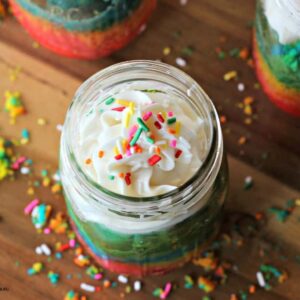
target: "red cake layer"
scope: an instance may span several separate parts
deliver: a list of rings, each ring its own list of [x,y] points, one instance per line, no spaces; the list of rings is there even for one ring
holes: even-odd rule
[[[287,87],[282,83],[277,80],[277,79],[272,73],[268,65],[265,61],[261,53],[257,42],[255,33],[254,32],[253,45],[253,54],[257,76],[264,91],[272,102],[276,105],[281,109],[295,116],[300,116],[300,91]]]
[[[143,24],[145,24],[154,9],[156,5],[156,0],[144,0],[136,11],[125,20],[104,31],[87,31],[83,32],[69,31],[50,22],[49,21],[33,15],[19,6],[16,0],[9,0],[14,14],[15,16],[32,37],[45,47],[61,55],[73,58],[88,59],[95,59],[106,56],[126,45],[138,35]]]

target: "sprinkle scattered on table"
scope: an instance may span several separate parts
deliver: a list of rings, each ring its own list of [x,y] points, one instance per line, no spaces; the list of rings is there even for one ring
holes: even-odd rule
[[[177,57],[176,60],[176,64],[180,67],[186,67],[187,66],[187,62],[184,58],[180,57]]]
[[[245,176],[244,183],[244,189],[247,190],[251,189],[253,185],[253,178],[251,176],[247,176],[246,178]]]
[[[64,275],[67,279],[80,278],[86,275],[88,279],[94,280],[95,284],[82,282],[77,288],[89,293],[99,292],[103,289],[117,287],[119,281],[125,293],[121,292],[121,298],[133,291],[140,292],[147,283],[136,280],[131,284],[131,279],[121,274],[117,276],[106,274],[102,268],[94,264],[93,260],[85,254],[69,224],[68,218],[64,213],[55,211],[52,205],[35,197],[36,190],[40,188],[48,188],[51,194],[60,194],[62,189],[58,172],[51,175],[45,168],[33,183],[31,179],[26,193],[32,197],[30,202],[24,205],[24,213],[32,218],[32,222],[38,233],[48,235],[52,233],[56,240],[54,244],[43,243],[35,247],[34,251],[39,259],[48,258],[47,263],[35,262],[27,269],[28,275],[34,275],[47,276],[51,284],[59,284],[61,275],[50,268],[52,257],[62,261],[66,252],[74,256],[74,264],[81,269],[78,273]],[[225,246],[241,247],[244,243],[244,238],[234,238],[225,232],[212,243],[211,250],[203,253],[193,261],[194,265],[202,269],[195,278],[191,275],[185,275],[179,285],[187,289],[198,288],[210,294],[220,286],[226,283],[228,277],[237,267],[222,259],[219,251]],[[21,139],[17,141],[0,138],[0,181],[9,178],[13,178],[17,170],[22,175],[32,174],[32,160],[15,153],[15,148],[21,145],[27,145],[30,141],[30,133],[28,129],[24,128],[21,133]],[[267,291],[288,279],[288,272],[269,263],[260,265],[253,277],[257,280],[244,289],[231,294],[230,300],[245,300],[259,289],[263,289]],[[26,113],[19,92],[9,92],[5,96],[5,111],[10,115],[11,123],[15,123],[16,117]],[[285,222],[293,212],[296,206],[300,206],[300,199],[289,199],[284,207],[272,206],[268,211],[271,215],[275,215],[278,221]],[[251,66],[248,48],[234,48],[227,52],[220,49],[217,52],[220,59],[224,59],[229,56],[244,60]],[[242,113],[245,117],[245,124],[252,123],[254,97],[248,96],[243,99],[241,105]],[[161,299],[167,299],[171,293],[176,292],[176,287],[171,281],[153,290],[153,295]],[[180,56],[176,58],[176,64],[181,67],[187,67],[187,62],[185,57],[193,54],[194,49],[188,46],[183,48]],[[65,294],[64,300],[87,300],[86,296],[72,290]],[[224,74],[224,80],[228,81],[238,79],[238,72],[234,70]],[[251,176],[246,176],[244,183],[244,189],[250,189],[253,185],[253,180]],[[236,86],[239,92],[245,92],[245,83],[239,82]],[[37,118],[37,125],[42,126],[48,124],[44,118]],[[172,47],[166,46],[163,50],[163,55],[168,56],[171,52]],[[15,81],[19,74],[16,70],[10,74],[10,80]],[[238,141],[239,146],[245,144],[247,140],[246,136],[241,136]],[[257,213],[254,219],[259,222],[264,218],[262,213]],[[154,164],[159,161],[159,152],[149,163]],[[222,124],[227,122],[227,117],[223,114],[220,118]],[[212,296],[204,295],[201,300],[212,300]],[[187,5],[187,0],[180,1],[180,5]],[[57,124],[57,130],[61,131],[63,125]],[[293,257],[296,261],[300,262],[300,256]],[[176,37],[181,36],[180,32],[176,32]],[[20,262],[16,261],[16,266],[20,267]],[[109,276],[114,276],[115,280],[110,279]],[[38,43],[34,43],[34,47],[38,47]],[[224,43],[226,38],[219,40]],[[62,243],[60,239],[67,239]],[[257,84],[253,87],[259,88]]]
[[[43,117],[42,119],[41,117],[37,119],[37,125],[42,126],[46,125],[47,123],[47,122]]]
[[[292,213],[296,207],[296,200],[292,199],[289,199],[283,208],[281,208],[277,206],[273,206],[268,209],[269,213],[275,216],[278,221],[283,223],[284,222],[285,222]]]
[[[225,81],[229,81],[237,78],[238,74],[237,75],[237,71],[233,70],[234,71],[230,71],[226,73],[225,73],[223,77]]]
[[[26,112],[25,107],[21,99],[21,94],[20,92],[16,92],[6,91],[4,95],[5,97],[5,105],[4,109],[9,115],[11,124],[15,124],[17,117],[18,117],[25,114]]]

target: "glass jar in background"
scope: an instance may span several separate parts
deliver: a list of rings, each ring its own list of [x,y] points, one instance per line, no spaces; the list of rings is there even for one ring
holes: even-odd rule
[[[146,22],[154,9],[156,5],[156,0],[70,0],[66,1],[62,0],[9,0],[14,15],[34,39],[47,48],[59,54],[73,58],[90,59],[96,59],[100,57],[106,56],[128,44],[132,40],[143,30]]]
[[[257,3],[255,28],[254,33],[254,58],[256,67],[257,75],[263,89],[270,99],[272,101],[283,110],[293,115],[300,116],[300,0],[258,0]]]
[[[67,113],[61,138],[60,163],[60,169],[67,207],[73,228],[78,238],[92,257],[105,268],[113,272],[140,276],[165,273],[181,266],[195,257],[208,246],[218,231],[222,218],[223,205],[227,194],[228,180],[227,162],[223,147],[223,138],[217,113],[210,99],[195,81],[183,72],[169,65],[152,61],[130,61],[114,65],[101,71],[90,78],[79,88]],[[188,181],[176,189],[161,195],[150,197],[138,198],[121,195],[106,189],[95,182],[83,171],[77,158],[76,147],[78,147],[79,125],[90,113],[95,101],[104,101],[110,93],[132,83],[142,86],[147,83],[147,90],[154,92],[157,86],[163,86],[164,91],[181,98],[206,122],[207,153],[202,165]]]

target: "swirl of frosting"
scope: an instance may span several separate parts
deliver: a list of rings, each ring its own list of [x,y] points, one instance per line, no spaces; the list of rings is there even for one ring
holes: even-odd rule
[[[79,136],[77,154],[77,159],[83,171],[95,182],[107,189],[119,194],[134,197],[150,197],[166,193],[182,185],[193,176],[201,166],[209,147],[206,135],[206,122],[197,115],[186,101],[162,91],[125,89],[102,101],[96,108],[91,110],[82,120],[79,127]]]

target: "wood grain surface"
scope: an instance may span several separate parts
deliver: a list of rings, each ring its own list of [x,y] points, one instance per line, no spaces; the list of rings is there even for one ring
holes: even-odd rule
[[[0,25],[0,39],[6,43],[20,49],[27,54],[50,64],[63,72],[67,72],[82,81],[100,69],[114,63],[126,60],[137,59],[160,59],[171,64],[175,64],[176,57],[181,56],[182,49],[188,46],[196,48],[194,54],[188,58],[188,65],[184,70],[192,76],[205,90],[215,103],[220,113],[227,117],[225,140],[228,152],[295,188],[300,188],[300,119],[292,117],[282,112],[269,102],[261,91],[253,88],[256,81],[253,70],[244,62],[239,59],[228,57],[220,62],[215,52],[216,46],[226,50],[251,46],[251,30],[250,25],[254,20],[255,0],[230,0],[190,0],[186,6],[181,6],[178,0],[161,0],[155,12],[148,25],[148,29],[135,41],[126,48],[107,58],[96,61],[79,61],[60,57],[42,48],[34,49],[32,40],[13,18],[7,20]],[[244,116],[237,104],[242,101],[244,96],[254,96],[257,119],[251,126],[244,124]],[[237,70],[239,75],[238,81],[227,82],[223,81],[223,74],[231,70]],[[246,145],[238,147],[238,140],[240,136],[245,136],[249,139]],[[165,58],[162,53],[165,46],[170,46],[172,50],[171,54]],[[241,82],[246,85],[246,89],[243,93],[237,91],[237,82]],[[219,40],[225,38],[225,43]]]
[[[0,111],[0,134],[9,137],[19,137],[22,128],[29,128],[33,141],[22,149],[22,153],[34,159],[36,169],[47,168],[54,170],[57,166],[59,133],[56,129],[56,124],[62,124],[67,106],[75,91],[83,79],[100,69],[112,63],[128,59],[147,58],[163,58],[162,49],[166,46],[172,46],[172,54],[163,60],[174,65],[175,58],[181,55],[181,48],[192,44],[197,51],[188,59],[187,70],[205,89],[228,120],[224,127],[224,134],[229,157],[231,181],[230,196],[227,203],[227,214],[238,212],[253,213],[266,210],[273,205],[283,206],[287,199],[299,197],[300,148],[299,137],[299,120],[290,117],[273,107],[258,90],[252,89],[255,81],[252,69],[240,60],[229,58],[221,62],[216,58],[215,47],[220,46],[220,36],[227,36],[227,41],[223,47],[228,49],[250,45],[250,31],[246,25],[253,17],[254,1],[192,0],[183,8],[175,0],[163,0],[160,4],[145,33],[127,48],[109,58],[95,62],[85,62],[60,58],[43,49],[34,49],[30,39],[13,19],[6,20],[0,27],[0,95],[8,89],[21,91],[29,114],[19,118],[15,126],[9,125],[7,116]],[[38,259],[34,251],[35,247],[43,242],[52,245],[61,238],[54,235],[46,236],[37,234],[29,218],[23,215],[23,209],[32,198],[26,194],[28,180],[23,176],[15,182],[0,182],[0,287],[7,287],[9,291],[0,291],[0,299],[12,300],[61,299],[68,290],[79,287],[79,282],[93,283],[72,263],[72,254],[66,254],[62,260],[45,261],[47,270],[58,271],[63,276],[56,288],[50,284],[45,273],[30,278],[25,272]],[[246,240],[242,247],[232,246],[225,249],[223,257],[238,266],[230,274],[227,284],[217,289],[212,295],[214,300],[230,298],[230,294],[246,288],[256,280],[255,275],[260,264],[270,262],[279,268],[287,270],[290,278],[284,283],[268,292],[261,290],[249,298],[256,300],[300,300],[300,270],[295,258],[300,254],[299,208],[284,225],[272,218],[255,237]],[[191,299],[201,299],[204,293],[197,288],[189,290],[182,288],[184,274],[202,274],[199,267],[189,265],[167,276],[146,278],[144,292],[127,294],[124,299],[154,299],[151,294],[154,288],[162,285],[170,279],[182,286],[169,297],[174,300]],[[258,119],[251,126],[243,125],[244,116],[236,104],[248,95],[255,95]],[[236,82],[223,82],[222,75],[233,68],[241,74],[240,81],[248,86],[244,94],[237,91]],[[63,199],[54,196],[48,190],[38,189],[37,194],[43,201],[51,204],[58,210],[65,210]],[[89,299],[118,300],[125,287],[120,286],[89,296]],[[262,240],[274,245],[277,251],[273,249],[268,256],[258,256]],[[9,70],[19,66],[23,69],[19,77],[13,84],[9,80]],[[243,179],[249,175],[254,178],[254,187],[248,191],[243,190]],[[249,136],[249,142],[243,146],[238,146],[237,141],[241,135]],[[47,126],[37,126],[36,121],[40,116],[47,120]],[[181,37],[174,38],[174,32],[181,31]],[[270,153],[266,160],[261,157],[266,152]],[[72,279],[67,279],[66,274],[72,274]],[[83,274],[81,279],[78,273]]]

